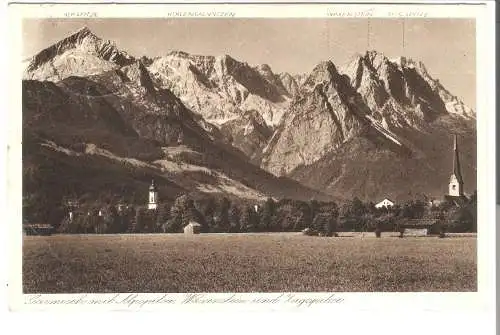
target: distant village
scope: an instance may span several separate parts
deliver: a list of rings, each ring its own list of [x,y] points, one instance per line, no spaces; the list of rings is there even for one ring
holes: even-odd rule
[[[154,179],[146,192],[148,201],[142,206],[133,206],[125,203],[111,204],[93,210],[81,208],[76,200],[70,200],[66,202],[67,213],[59,225],[26,223],[23,226],[25,234],[33,235],[38,234],[67,233],[81,234],[134,233],[183,233],[188,234],[211,233],[268,232],[301,232],[307,235],[335,236],[340,232],[374,232],[378,238],[384,232],[399,232],[401,237],[407,234],[425,235],[436,234],[442,237],[448,232],[475,232],[477,228],[477,198],[476,193],[466,197],[461,169],[457,137],[455,134],[453,150],[454,154],[452,171],[448,184],[448,193],[441,199],[414,200],[399,204],[387,197],[376,203],[364,203],[356,197],[339,207],[336,203],[311,200],[307,202],[289,199],[277,199],[269,198],[264,202],[242,205],[233,203],[225,197],[221,199],[210,198],[195,201],[187,195],[181,195],[175,199],[174,203],[162,203]]]

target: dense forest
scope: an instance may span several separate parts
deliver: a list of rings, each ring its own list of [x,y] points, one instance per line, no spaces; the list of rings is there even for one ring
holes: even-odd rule
[[[440,228],[450,232],[475,232],[477,228],[476,218],[477,198],[475,193],[464,206],[458,207],[450,203],[442,203],[432,206],[421,200],[407,201],[406,203],[387,208],[376,208],[373,203],[365,203],[356,198],[339,206],[335,202],[303,201],[284,199],[277,201],[271,198],[260,204],[248,204],[232,201],[225,197],[220,198],[210,197],[196,200],[187,195],[178,196],[173,203],[162,203],[157,210],[149,210],[143,206],[127,206],[108,203],[104,206],[89,208],[75,208],[71,217],[65,212],[59,213],[51,223],[59,233],[180,233],[189,222],[195,222],[201,225],[201,232],[210,233],[237,232],[298,232],[307,229],[327,235],[342,231],[398,231],[401,224],[409,219],[433,219],[439,223]]]

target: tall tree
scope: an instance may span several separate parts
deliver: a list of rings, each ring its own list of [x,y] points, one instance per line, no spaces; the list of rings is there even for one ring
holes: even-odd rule
[[[273,220],[275,219],[276,209],[276,203],[273,198],[268,198],[264,204],[261,212],[260,219],[260,229],[258,230],[265,231],[272,231],[274,227],[273,226]]]
[[[314,199],[313,199],[309,202],[310,218],[310,223],[312,226],[312,223],[315,217],[319,212],[319,210],[320,206],[318,201]]]
[[[229,229],[230,224],[229,219],[229,211],[231,204],[231,203],[228,198],[224,197],[223,197],[220,202],[219,207],[217,213],[216,226],[216,230],[219,232],[227,232]]]
[[[364,223],[363,218],[366,212],[366,208],[362,201],[356,197],[349,201],[342,206],[340,210],[340,215],[342,219],[343,225],[350,230],[360,231],[364,227]]]
[[[204,217],[207,225],[207,230],[213,229],[215,225],[215,218],[217,210],[217,204],[216,200],[213,196],[209,196],[208,199],[200,204],[200,211]]]
[[[228,217],[229,215],[229,232],[238,232],[240,231],[240,227],[241,211],[237,204],[233,203],[230,207]]]
[[[171,209],[168,203],[164,203],[159,206],[159,207],[156,218],[156,224],[155,231],[160,232],[166,232],[167,228],[166,226],[168,221],[170,217],[170,209]]]
[[[204,232],[208,232],[208,227],[207,222],[205,218],[201,212],[197,209],[194,203],[195,202],[191,200],[187,202],[185,218],[184,220],[185,224],[189,223],[189,222],[193,221],[201,225],[201,231]]]
[[[246,206],[243,210],[240,219],[240,231],[243,232],[253,232],[257,231],[258,227],[257,213],[256,213],[254,208],[252,207],[254,206]]]
[[[192,200],[186,195],[184,194],[179,196],[175,199],[174,203],[171,208],[170,213],[170,219],[168,225],[168,232],[180,232],[183,226],[189,223],[189,219],[187,215],[189,203]]]
[[[139,233],[144,231],[146,223],[146,217],[145,219],[146,214],[146,210],[144,208],[140,207],[139,206],[136,210],[135,217],[135,232],[137,232]]]
[[[103,219],[106,226],[106,233],[117,233],[119,229],[118,226],[119,224],[118,213],[115,206],[108,204],[105,209],[104,211],[104,215]]]

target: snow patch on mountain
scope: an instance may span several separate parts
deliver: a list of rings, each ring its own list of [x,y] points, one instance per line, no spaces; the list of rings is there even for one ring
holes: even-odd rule
[[[247,64],[239,62],[226,55],[217,57],[193,55],[182,52],[172,52],[166,56],[156,58],[148,68],[159,85],[170,89],[182,100],[184,104],[204,117],[208,122],[219,125],[238,118],[247,111],[254,110],[258,111],[268,125],[273,126],[278,124],[289,101],[287,93],[280,82],[276,79],[268,66],[264,66],[253,68]]]

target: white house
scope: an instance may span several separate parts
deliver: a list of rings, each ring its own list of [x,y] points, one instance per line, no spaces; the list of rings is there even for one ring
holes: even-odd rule
[[[381,208],[383,207],[388,208],[394,206],[394,202],[391,200],[387,198],[385,198],[385,199],[375,205],[376,208]]]

